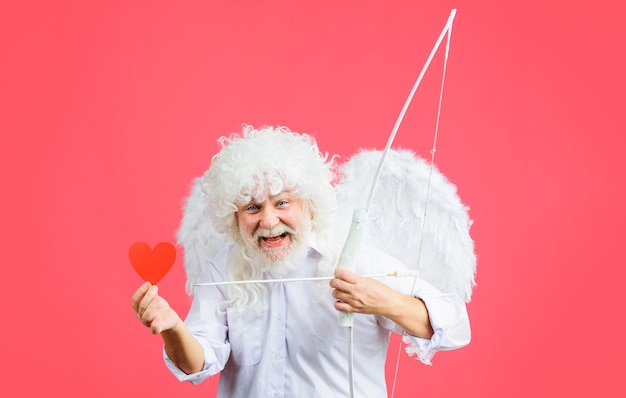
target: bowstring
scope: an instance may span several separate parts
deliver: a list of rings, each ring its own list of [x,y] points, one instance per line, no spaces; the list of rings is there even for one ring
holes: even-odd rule
[[[440,38],[442,40],[444,33],[447,37],[442,75],[439,95],[435,129],[432,148],[430,152],[431,156],[429,173],[426,192],[426,196],[421,228],[421,233],[418,250],[417,267],[416,271],[419,272],[421,262],[424,234],[426,222],[432,177],[435,161],[435,156],[437,148],[437,143],[439,130],[443,96],[445,81],[452,29],[452,23],[456,13],[456,9],[453,9]],[[391,395],[390,398],[394,398],[395,394],[402,346],[405,335],[407,330],[403,329],[397,351]],[[413,296],[417,281],[417,273],[414,277],[410,295]],[[432,52],[429,61],[437,50],[441,40],[439,40]]]

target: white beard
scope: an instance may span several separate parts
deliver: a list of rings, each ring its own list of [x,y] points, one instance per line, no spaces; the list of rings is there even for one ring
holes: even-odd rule
[[[297,226],[297,231],[283,224],[282,224],[270,230],[266,229],[261,229],[257,230],[251,239],[243,239],[245,253],[250,259],[251,264],[258,267],[261,272],[267,272],[279,275],[284,274],[289,271],[295,269],[308,254],[308,242],[311,231],[311,221],[307,219],[302,225]],[[289,247],[264,248],[260,247],[258,242],[261,237],[272,236],[277,236],[287,232],[290,238]]]
[[[230,257],[227,267],[227,272],[230,280],[262,279],[265,273],[271,273],[277,275],[282,275],[298,267],[308,254],[309,243],[312,232],[312,222],[308,217],[299,225],[295,226],[296,231],[282,224],[277,228],[269,231],[265,230],[266,236],[276,236],[288,231],[290,235],[290,241],[288,246],[284,248],[275,248],[280,250],[268,250],[259,246],[259,237],[244,239],[239,230],[232,234],[239,249],[236,254]],[[250,310],[260,313],[266,310],[268,305],[268,293],[267,286],[263,284],[245,284],[228,286],[228,299],[223,303],[232,308],[233,314]]]
[[[283,275],[289,271],[295,269],[306,256],[308,253],[308,246],[300,242],[294,242],[292,241],[287,253],[279,259],[274,259],[267,252],[256,247],[246,247],[246,253],[250,258],[251,263],[259,267],[261,272],[265,273],[267,272],[279,275]]]

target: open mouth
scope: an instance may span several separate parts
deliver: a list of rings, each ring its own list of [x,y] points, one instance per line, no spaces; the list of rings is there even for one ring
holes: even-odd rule
[[[288,234],[289,233],[285,232],[277,236],[267,237],[261,237],[262,241],[268,245],[273,246],[281,243],[282,241]]]

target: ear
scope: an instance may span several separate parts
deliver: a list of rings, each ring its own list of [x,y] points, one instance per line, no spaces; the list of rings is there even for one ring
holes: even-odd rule
[[[313,219],[313,217],[311,209],[311,202],[310,198],[305,200],[301,199],[301,210],[304,217],[308,217],[309,219]]]
[[[314,217],[315,215],[312,209],[313,208],[311,200],[307,200],[309,201],[306,201],[303,207],[303,210],[306,216],[307,214],[309,218],[312,222],[314,219]]]

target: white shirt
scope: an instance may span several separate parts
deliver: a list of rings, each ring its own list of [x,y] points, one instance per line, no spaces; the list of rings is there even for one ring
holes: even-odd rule
[[[267,287],[270,292],[269,310],[260,315],[247,312],[239,315],[221,314],[216,311],[217,304],[225,300],[223,287],[196,287],[193,302],[185,322],[204,349],[205,361],[203,370],[194,374],[186,375],[164,354],[166,365],[178,379],[196,384],[221,371],[217,398],[280,397],[349,397],[348,359],[349,329],[338,324],[338,316],[327,282],[304,281],[270,283]],[[383,316],[354,314],[354,380],[355,396],[367,398],[387,397],[384,367],[391,331],[402,333],[401,328]],[[407,352],[415,353],[423,362],[428,363],[436,351],[458,348],[469,343],[471,334],[465,304],[454,295],[445,295],[418,278],[413,296],[421,298],[426,304],[434,334],[430,340],[408,336]],[[398,261],[378,251],[363,249],[355,271],[362,275],[392,272],[406,269]],[[311,248],[308,256],[298,267],[280,278],[295,278],[317,276],[319,253]],[[209,271],[202,282],[226,280],[225,264],[230,250],[223,250],[212,262]],[[379,280],[399,291],[409,295],[414,277],[387,277]]]

